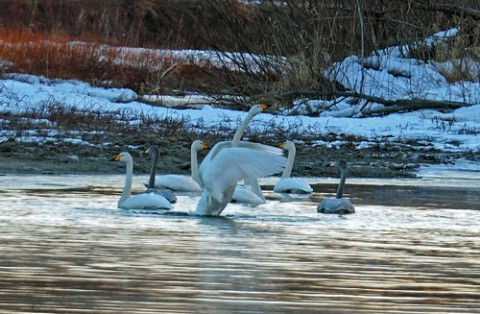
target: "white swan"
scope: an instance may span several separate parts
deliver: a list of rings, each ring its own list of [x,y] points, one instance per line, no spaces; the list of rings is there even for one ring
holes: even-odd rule
[[[131,195],[132,184],[133,166],[133,161],[131,155],[127,152],[122,152],[110,160],[113,161],[120,161],[126,163],[126,177],[124,189],[118,202],[118,208],[127,209],[171,209],[172,205],[166,198],[160,195],[153,193],[144,193],[132,196]]]
[[[231,142],[232,147],[238,147],[242,137],[246,130],[248,126],[248,125],[255,115],[256,115],[268,108],[268,104],[259,104],[251,107],[248,112],[241,125],[234,135],[234,136]]]
[[[322,201],[317,207],[317,212],[321,213],[330,214],[337,214],[341,215],[354,213],[355,211],[354,207],[349,199],[343,198],[343,192],[345,184],[347,173],[347,162],[344,160],[340,160],[334,164],[340,168],[341,176],[339,184],[337,189],[336,198],[327,198]]]
[[[164,197],[171,203],[176,203],[177,199],[175,195],[171,189],[165,188],[161,189],[155,188],[156,171],[158,160],[158,146],[151,146],[147,149],[146,153],[148,153],[152,159],[152,163],[149,180],[147,187],[146,193],[155,193],[160,195]]]
[[[312,187],[304,179],[298,178],[292,178],[291,174],[293,166],[295,160],[296,150],[295,144],[291,141],[287,141],[278,146],[288,151],[288,159],[287,164],[282,174],[281,178],[274,187],[274,192],[281,193],[307,194],[313,191]]]
[[[191,146],[191,175],[184,175],[174,174],[160,175],[156,176],[155,181],[155,188],[167,188],[177,192],[201,192],[202,188],[199,183],[200,181],[199,176],[198,163],[197,152],[203,149],[207,149],[208,147],[203,141],[199,140],[195,140]]]
[[[232,199],[233,194],[238,181],[247,178],[256,178],[271,175],[282,171],[286,163],[286,158],[281,155],[282,151],[279,149],[256,143],[240,142],[238,147],[231,147],[231,143],[227,141],[217,143],[207,155],[200,166],[200,179],[203,186],[203,191],[195,212],[198,215],[207,215],[212,216],[219,215],[225,208]]]
[[[257,178],[245,178],[245,185],[237,185],[237,186],[232,197],[232,201],[237,202],[246,203],[252,206],[257,206],[266,202],[266,200],[262,192]],[[230,143],[231,147],[237,147],[240,145],[241,139],[247,128],[250,122],[254,116],[268,108],[268,105],[264,104],[259,104],[251,107],[238,130],[236,132],[231,142]]]
[[[256,193],[252,191],[252,186],[247,184],[243,185],[237,184],[237,185],[232,196],[232,202],[237,203],[244,203],[249,205],[253,207],[264,204],[266,202],[264,198],[260,197],[258,192]],[[260,192],[261,194],[261,189]]]

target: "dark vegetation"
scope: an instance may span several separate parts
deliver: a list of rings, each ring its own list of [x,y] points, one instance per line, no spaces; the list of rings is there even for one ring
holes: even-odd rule
[[[106,84],[131,88],[140,93],[173,93],[174,90],[237,94],[256,99],[274,100],[274,96],[296,90],[318,91],[327,98],[331,92],[342,91],[342,87],[325,79],[322,72],[331,63],[352,54],[367,55],[377,49],[393,45],[413,43],[438,31],[458,27],[461,34],[445,46],[432,48],[419,46],[412,50],[413,56],[424,60],[454,58],[468,55],[480,59],[480,0],[461,1],[399,0],[315,1],[264,1],[260,4],[249,4],[238,1],[218,0],[187,1],[183,0],[88,0],[84,1],[42,0],[0,0],[0,58],[13,62],[4,67],[4,71],[29,73],[62,78],[77,78],[98,85]],[[214,49],[221,57],[226,52],[237,52],[286,57],[287,63],[278,64],[271,59],[257,60],[258,71],[253,71],[241,57],[229,61],[235,63],[243,71],[232,72],[224,66],[214,66],[208,62],[180,61],[146,51],[140,58],[158,66],[151,68],[132,65],[134,55],[118,58],[119,52],[113,49],[106,51],[98,48],[102,45],[174,49]],[[73,40],[87,41],[90,45],[68,45]],[[455,80],[464,79],[465,74],[457,73],[448,79]],[[99,60],[99,54],[107,54],[108,58]]]
[[[124,167],[108,160],[120,151],[129,151],[135,159],[134,168],[136,172],[145,173],[149,171],[150,160],[144,152],[151,145],[158,145],[160,153],[159,171],[165,173],[188,173],[190,169],[190,146],[193,140],[201,139],[211,146],[221,140],[233,137],[233,130],[222,128],[222,123],[209,128],[202,126],[200,122],[196,125],[168,118],[154,119],[147,117],[136,117],[134,122],[130,116],[114,113],[108,114],[92,111],[80,111],[62,106],[48,104],[21,117],[13,115],[0,119],[0,128],[5,132],[10,133],[9,139],[0,143],[0,175],[7,173],[38,173],[47,174],[70,173],[124,173]],[[411,177],[420,163],[445,163],[459,157],[473,158],[473,154],[443,154],[424,144],[412,142],[408,143],[399,143],[392,139],[385,138],[368,149],[358,149],[356,144],[367,139],[352,135],[340,134],[326,134],[321,136],[319,132],[297,133],[295,124],[283,130],[270,124],[262,132],[254,133],[247,131],[246,136],[249,140],[276,146],[287,138],[293,138],[305,141],[305,145],[297,145],[297,156],[294,169],[294,175],[309,176],[338,176],[336,169],[323,167],[323,161],[335,160],[340,156],[350,161],[350,175],[356,177],[375,177],[380,178]],[[315,144],[318,139],[327,142],[341,141],[348,143],[335,149]],[[35,141],[22,140],[30,136],[37,137]],[[208,151],[200,151],[200,161]]]
[[[426,61],[468,57],[480,60],[480,0],[450,1],[411,0],[303,1],[262,1],[261,5],[229,0],[68,0],[0,0],[0,73],[14,72],[40,75],[50,78],[79,79],[98,86],[128,87],[141,94],[169,94],[193,92],[242,96],[245,101],[239,108],[246,108],[254,101],[265,101],[287,107],[293,99],[308,97],[317,98],[352,97],[383,103],[372,95],[356,94],[325,78],[324,70],[334,62],[352,54],[367,56],[373,51],[393,45],[411,44],[410,56]],[[179,121],[168,118],[157,120],[146,117],[133,117],[121,112],[109,114],[66,107],[62,104],[49,103],[25,115],[1,116],[0,127],[10,134],[8,140],[0,143],[0,171],[56,173],[62,171],[106,172],[113,166],[105,160],[120,150],[130,150],[138,162],[136,169],[147,171],[149,158],[138,158],[149,144],[159,145],[164,158],[163,172],[188,172],[189,146],[198,137],[211,144],[232,136],[232,132],[219,125],[209,129],[204,128],[201,121]],[[305,141],[305,145],[299,145],[296,172],[301,175],[323,175],[326,170],[319,166],[318,158],[336,158],[340,154],[353,161],[350,173],[354,176],[410,176],[412,170],[421,162],[444,162],[451,158],[419,143],[396,143],[387,139],[365,152],[354,145],[364,139],[344,134],[324,134],[318,130],[300,133],[294,124],[283,131],[271,123],[259,134],[246,134],[250,140],[275,145],[289,137]],[[206,60],[182,59],[157,54],[150,49],[198,49],[213,50],[226,64],[214,65]],[[453,27],[459,28],[459,35],[440,46],[430,47],[413,44],[429,35]],[[392,111],[415,110],[423,107],[448,109],[462,107],[460,103],[417,104],[385,101]],[[241,52],[273,57],[256,60],[255,71],[243,57],[230,57],[226,52]],[[329,142],[340,140],[348,143],[343,147],[332,149],[314,144],[319,140]],[[447,77],[450,81],[480,79],[459,71]],[[43,142],[22,142],[21,137],[31,135],[43,137]],[[125,53],[120,47],[143,47],[142,53]],[[69,153],[80,157],[83,163],[68,160]],[[225,62],[234,63],[240,71],[231,71]],[[84,140],[88,145],[75,144]],[[280,64],[277,57],[285,57]]]

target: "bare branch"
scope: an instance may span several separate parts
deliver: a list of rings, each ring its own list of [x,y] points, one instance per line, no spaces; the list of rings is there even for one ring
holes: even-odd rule
[[[348,97],[366,100],[368,102],[381,104],[386,107],[372,109],[362,108],[362,115],[366,116],[383,115],[396,112],[401,112],[425,109],[456,109],[473,105],[468,103],[451,101],[443,101],[423,99],[407,99],[389,100],[379,97],[356,92],[344,91],[320,91],[300,90],[297,90],[274,96],[278,99],[302,97],[306,96],[311,97]]]
[[[457,15],[468,16],[472,17],[476,19],[480,19],[480,11],[465,6],[461,6],[453,4],[441,4],[431,3],[429,4],[415,3],[416,6],[427,9],[432,9],[434,10]]]

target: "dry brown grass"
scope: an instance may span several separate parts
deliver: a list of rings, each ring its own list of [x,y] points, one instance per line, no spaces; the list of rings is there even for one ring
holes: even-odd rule
[[[0,0],[0,25],[4,25],[0,32],[0,58],[13,62],[7,70],[64,78],[76,78],[96,84],[109,84],[131,88],[141,93],[166,93],[179,90],[219,93],[233,93],[267,99],[273,95],[295,89],[329,90],[337,88],[323,78],[323,71],[331,63],[352,54],[360,54],[361,36],[359,9],[355,4],[360,3],[364,16],[366,53],[392,45],[412,43],[435,32],[456,26],[469,35],[471,44],[466,48],[472,54],[478,56],[478,17],[442,5],[454,4],[473,10],[480,10],[480,0],[467,0],[458,5],[450,0],[428,1],[375,0],[349,1],[288,1],[282,6],[273,1],[264,1],[259,5],[251,5],[233,0],[145,0],[135,1],[113,0],[80,1],[44,0]],[[239,52],[283,56],[289,60],[288,66],[279,70],[264,63],[263,68],[274,70],[255,72],[231,72],[224,67],[216,68],[207,63],[181,62],[145,52],[139,55],[122,55],[115,49],[99,52],[100,43],[115,46],[143,47],[173,49],[216,49],[220,51]],[[89,42],[89,45],[73,47],[68,43],[73,40]],[[245,60],[233,60],[246,68]],[[44,41],[53,41],[56,45],[49,45]],[[154,64],[154,68],[138,64]],[[109,56],[100,62],[101,56]]]
[[[181,89],[204,91],[211,91],[213,83],[208,71],[211,66],[208,62],[197,64],[191,59],[182,60],[162,55],[156,54],[153,50],[143,49],[136,51],[126,50],[112,46],[103,45],[97,42],[79,42],[67,36],[56,36],[44,33],[33,33],[28,30],[17,28],[13,29],[0,27],[0,59],[9,62],[3,71],[41,75],[53,78],[78,79],[102,86],[128,87],[140,93],[167,93],[174,89]],[[208,82],[212,82],[209,86]]]

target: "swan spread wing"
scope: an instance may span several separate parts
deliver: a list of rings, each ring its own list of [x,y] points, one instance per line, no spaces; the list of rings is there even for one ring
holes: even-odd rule
[[[222,198],[224,187],[231,186],[235,186],[238,181],[247,178],[257,178],[267,176],[282,171],[286,158],[261,151],[254,150],[238,147],[221,150],[214,159],[207,163],[202,163],[200,169],[201,179],[205,187],[208,187],[212,196],[218,200]]]
[[[297,178],[293,178],[289,177],[291,178],[283,178],[278,181],[274,188],[274,192],[281,193],[309,193],[313,192],[313,190],[309,183],[304,180],[305,179]]]
[[[223,142],[216,145],[205,158],[200,167],[200,177],[204,187],[201,200],[198,205],[196,213],[204,215],[218,215],[225,207],[232,198],[236,184],[240,180],[247,178],[256,178],[268,176],[282,171],[286,161],[285,157],[261,150],[251,149],[243,147],[228,147],[229,142]]]
[[[234,193],[234,199],[241,202],[248,203],[253,206],[257,206],[266,202],[265,196],[263,194],[257,178],[249,176],[248,178],[245,178],[245,182],[244,186],[248,190],[241,192]],[[277,155],[283,156],[283,150],[277,147],[274,147],[258,143],[245,141],[241,141],[237,143],[238,147],[242,147],[250,149],[262,151]],[[251,201],[246,201],[249,197]]]
[[[240,141],[239,146],[240,147],[256,150],[262,151],[277,155],[283,155],[283,150],[277,147],[273,147],[268,145],[263,144],[254,142],[242,141]]]
[[[160,195],[153,193],[144,193],[136,195],[130,197],[121,203],[119,204],[119,208],[126,209],[171,209],[172,205],[167,199]]]

